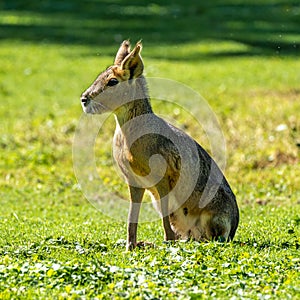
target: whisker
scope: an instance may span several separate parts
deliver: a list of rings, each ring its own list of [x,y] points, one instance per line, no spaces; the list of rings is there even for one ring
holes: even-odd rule
[[[96,111],[96,112],[102,108],[103,109],[107,111],[109,110],[106,106],[99,102],[94,101],[96,100],[92,100],[90,101],[91,105],[91,108]]]

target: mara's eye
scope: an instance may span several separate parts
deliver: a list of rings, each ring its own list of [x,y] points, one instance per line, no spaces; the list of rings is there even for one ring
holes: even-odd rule
[[[112,78],[108,81],[107,86],[113,86],[119,83],[119,82],[116,78]]]

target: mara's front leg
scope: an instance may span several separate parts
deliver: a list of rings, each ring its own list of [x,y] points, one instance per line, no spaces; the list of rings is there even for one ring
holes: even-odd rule
[[[160,204],[162,217],[164,232],[165,233],[164,237],[165,241],[171,240],[175,240],[175,234],[172,229],[170,224],[169,215],[169,195],[168,197],[169,191],[169,186],[167,182],[166,181],[164,185],[163,183],[156,187],[160,198]]]
[[[130,186],[129,185],[130,197],[130,205],[128,217],[127,238],[127,243],[126,247],[127,251],[133,250],[136,246],[137,244],[136,240],[137,232],[138,221],[141,204],[144,193],[145,190],[141,188]]]
[[[175,240],[175,234],[172,229],[170,224],[169,215],[169,201],[168,196],[165,196],[161,204],[163,220],[163,226],[165,235],[164,236],[165,241],[171,240]]]

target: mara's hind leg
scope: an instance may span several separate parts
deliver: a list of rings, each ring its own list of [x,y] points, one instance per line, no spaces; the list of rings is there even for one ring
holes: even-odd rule
[[[213,240],[222,242],[229,241],[230,239],[231,224],[227,216],[222,214],[216,214],[210,211],[202,211],[199,219],[192,231],[192,235],[196,240],[203,241],[211,241]]]
[[[206,231],[207,237],[209,240],[213,240],[221,242],[224,242],[229,241],[230,237],[231,226],[227,216],[221,215],[212,215],[210,219],[208,220],[206,225],[207,225]]]
[[[238,209],[234,195],[230,193],[225,189],[220,188],[216,194],[213,200],[201,211],[200,216],[200,231],[204,232],[205,238],[209,240],[213,240],[225,242],[226,241],[231,241],[233,238],[238,225],[239,220],[239,216]]]

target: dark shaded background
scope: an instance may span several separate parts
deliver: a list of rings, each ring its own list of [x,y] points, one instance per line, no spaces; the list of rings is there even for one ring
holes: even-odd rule
[[[300,5],[298,0],[275,1],[261,0],[248,1],[236,0],[218,0],[209,2],[199,1],[166,0],[162,1],[131,0],[127,1],[109,0],[102,1],[92,0],[65,0],[61,1],[49,0],[36,1],[28,0],[8,0],[0,2],[0,39],[7,39],[46,43],[78,44],[104,47],[115,46],[115,42],[119,42],[125,38],[141,38],[149,44],[162,45],[176,45],[188,42],[194,42],[206,40],[231,40],[251,46],[247,52],[235,53],[222,53],[221,55],[281,54],[294,55],[299,53],[300,37]],[[13,11],[17,17],[16,20],[4,17]]]

